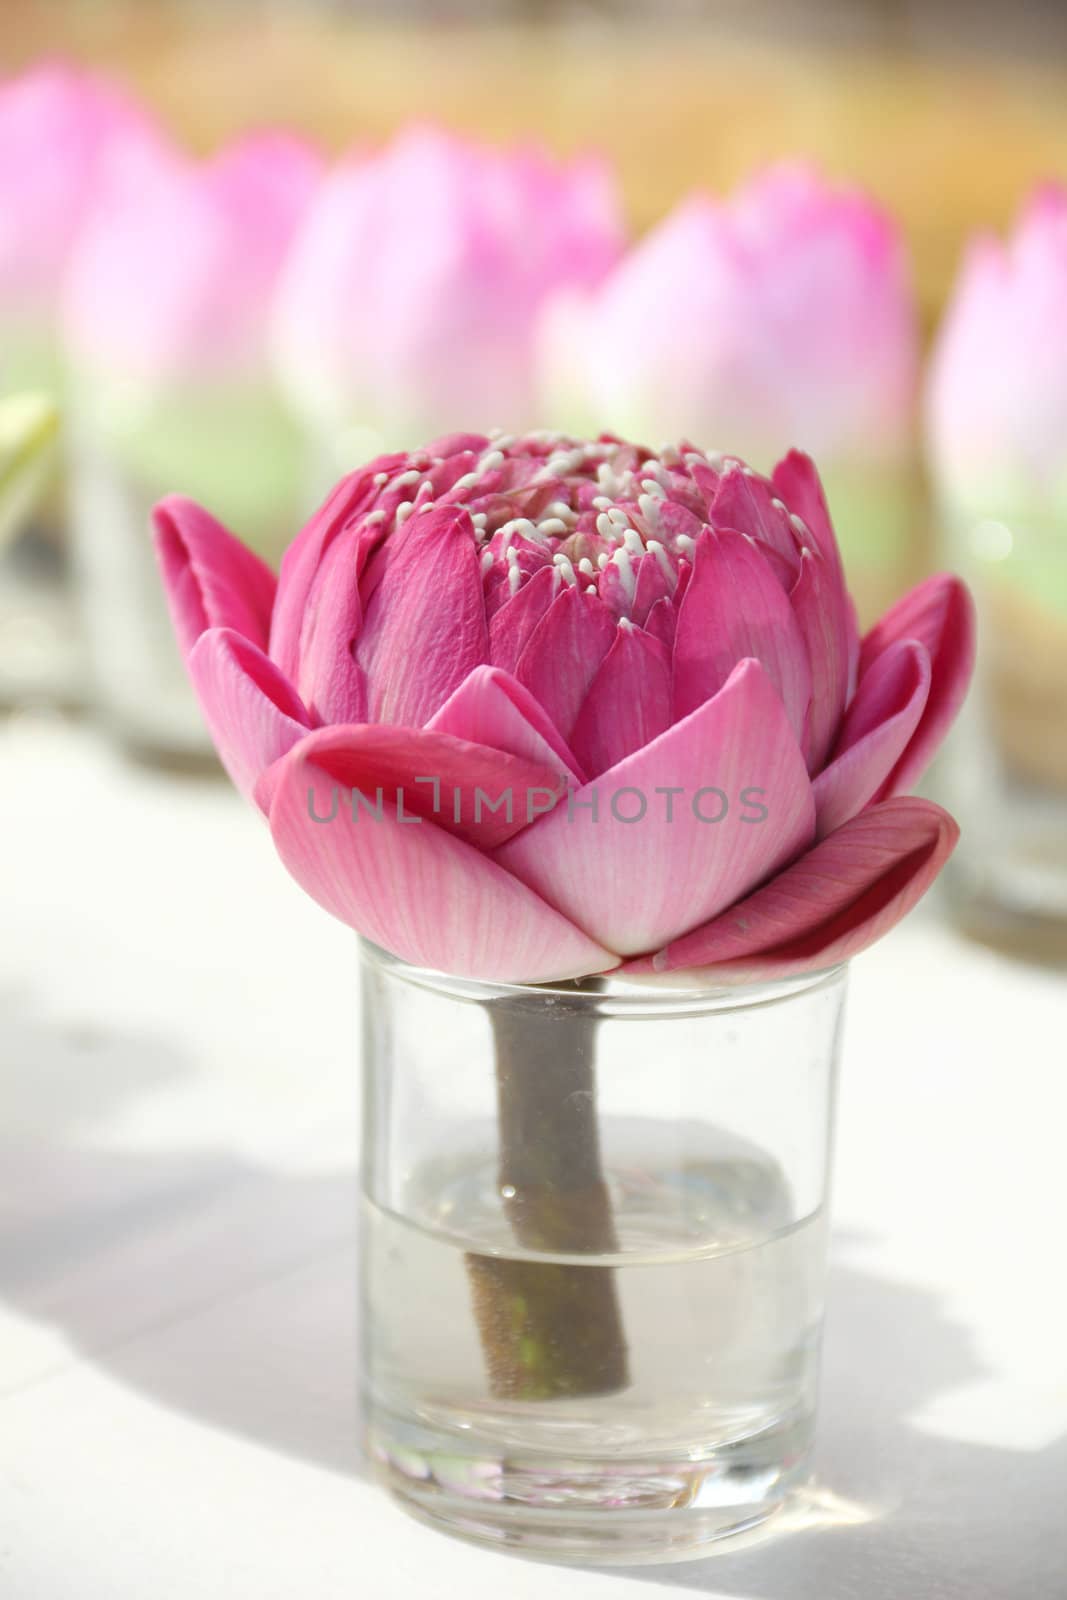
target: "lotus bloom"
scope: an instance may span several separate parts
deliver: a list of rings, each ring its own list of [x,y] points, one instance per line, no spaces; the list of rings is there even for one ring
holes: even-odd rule
[[[913,535],[911,468],[918,354],[918,325],[902,239],[889,217],[859,191],[834,189],[809,167],[789,165],[770,168],[723,203],[699,195],[687,201],[633,249],[593,294],[559,299],[541,333],[546,412],[565,426],[587,427],[595,419],[634,437],[689,436],[716,448],[726,440],[763,471],[792,444],[817,458],[847,554],[861,567],[898,566],[901,546]]]
[[[370,448],[410,446],[446,428],[457,414],[488,428],[490,421],[516,428],[532,426],[538,408],[534,364],[535,331],[546,302],[564,287],[588,288],[598,283],[620,252],[622,237],[617,198],[604,166],[590,159],[558,166],[533,149],[504,152],[472,144],[430,127],[413,127],[378,154],[355,154],[340,164],[324,185],[288,264],[279,297],[276,342],[280,371],[294,401],[315,431],[334,440],[346,431],[379,441]]]
[[[196,504],[172,498],[156,508],[157,542],[175,624],[212,736],[236,784],[266,812],[281,859],[307,891],[337,917],[408,961],[463,975],[531,982],[609,971],[708,970],[735,976],[793,972],[843,961],[885,931],[921,896],[952,849],[957,828],[935,804],[904,794],[926,766],[962,699],[973,661],[972,613],[966,591],[953,577],[933,577],[859,640],[824,499],[810,458],[792,452],[764,479],[740,463],[681,447],[656,453],[618,440],[458,435],[415,453],[386,455],[344,479],[285,554],[279,579]]]
[[[1032,198],[1007,246],[992,236],[978,237],[970,247],[936,346],[928,397],[928,436],[933,472],[945,503],[971,517],[1050,517],[1062,523],[1067,519],[1067,191],[1049,184]]]
[[[286,135],[269,133],[242,138],[202,164],[164,144],[127,160],[94,210],[72,262],[65,300],[66,337],[84,423],[155,497],[179,483],[218,500],[228,515],[252,533],[273,514],[288,515],[302,476],[302,456],[297,431],[276,393],[266,345],[269,314],[283,261],[320,177],[320,160],[303,142]]]
[[[130,141],[151,141],[154,137],[148,120],[136,106],[101,79],[57,65],[46,65],[0,85],[0,337],[3,341],[5,387],[54,386],[58,376],[56,327],[61,287],[71,252],[116,152]]]

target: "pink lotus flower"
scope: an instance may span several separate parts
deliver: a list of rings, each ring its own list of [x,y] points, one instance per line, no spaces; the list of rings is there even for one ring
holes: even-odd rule
[[[150,143],[156,137],[145,114],[106,81],[58,64],[41,66],[0,86],[0,317],[10,382],[49,383],[55,378],[55,327],[60,291],[69,256],[116,152],[130,141]]]
[[[843,461],[894,463],[907,456],[911,444],[919,333],[902,241],[891,220],[860,192],[831,188],[814,170],[798,165],[771,167],[724,203],[697,196],[686,202],[630,252],[593,295],[557,304],[544,336],[544,368],[555,415],[585,427],[594,416],[633,436],[694,436],[713,446],[728,438],[750,460],[766,468],[793,442],[812,452],[824,467]]]
[[[540,982],[613,969],[753,976],[822,967],[854,955],[896,922],[924,892],[955,844],[956,824],[932,802],[903,796],[931,759],[965,692],[974,653],[968,592],[953,577],[930,578],[859,640],[819,480],[810,459],[794,451],[765,480],[735,459],[538,434],[520,440],[459,434],[415,453],[384,456],[344,479],[286,553],[279,579],[196,504],[172,498],[156,508],[157,542],[175,624],[215,743],[237,785],[267,813],[278,852],[297,880],[334,915],[410,962],[481,978]]]
[[[968,252],[934,352],[928,396],[928,436],[933,471],[945,503],[975,517],[1036,514],[1067,518],[1067,191],[1049,184],[1032,198],[1007,246],[991,235],[975,239]]]
[[[81,371],[116,375],[149,386],[194,380],[267,380],[267,320],[282,264],[321,176],[321,161],[305,143],[285,133],[244,136],[202,164],[163,143],[126,161],[94,209],[71,265],[65,308],[67,346]]]
[[[534,149],[503,152],[463,141],[431,127],[408,129],[379,154],[353,154],[326,181],[288,265],[279,299],[276,341],[281,374],[295,402],[311,423],[330,432],[354,426],[396,447],[411,444],[442,430],[455,415],[518,427],[531,426],[535,410],[534,340],[537,321],[548,298],[565,286],[588,287],[598,282],[620,252],[622,236],[617,200],[605,168],[593,159],[557,166]]]

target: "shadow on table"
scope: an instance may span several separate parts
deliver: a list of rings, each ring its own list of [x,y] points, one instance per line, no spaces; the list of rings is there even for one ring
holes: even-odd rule
[[[305,1177],[258,1168],[225,1150],[118,1151],[93,1143],[93,1122],[115,1116],[190,1068],[154,1039],[62,1031],[8,1004],[0,1028],[0,1300],[34,1321],[54,1327],[82,1358],[171,1408],[266,1445],[347,1472],[361,1472],[356,1399],[355,1182],[353,1172]],[[28,1340],[0,1357],[0,1394],[34,1384],[70,1364],[66,1351]]]
[[[360,1472],[356,1394],[355,1187],[351,1171],[311,1177],[259,1169],[221,1150],[133,1155],[72,1143],[69,1125],[47,1134],[42,1126],[0,1149],[0,1180],[13,1197],[0,1232],[0,1295],[25,1316],[54,1325],[95,1366],[169,1408],[286,1453],[344,1472]],[[635,1570],[631,1575],[687,1589],[756,1600],[888,1600],[937,1595],[940,1600],[1001,1600],[1059,1593],[1067,1548],[1060,1502],[1067,1473],[1067,1441],[1042,1452],[1022,1452],[919,1435],[906,1420],[933,1397],[983,1376],[966,1331],[946,1319],[934,1294],[837,1265],[832,1268],[817,1468],[825,1493],[808,1526],[697,1563]],[[94,1082],[105,1097],[140,1092],[129,1060],[151,1061],[150,1074],[181,1072],[183,1066],[128,1040],[95,1049]],[[38,1382],[49,1369],[30,1365],[0,1389]]]

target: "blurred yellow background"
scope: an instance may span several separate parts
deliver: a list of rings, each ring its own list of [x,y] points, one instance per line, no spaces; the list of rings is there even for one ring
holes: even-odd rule
[[[799,152],[819,159],[831,175],[860,181],[902,218],[913,252],[924,321],[929,330],[948,290],[963,238],[978,225],[1004,226],[1037,177],[1067,176],[1067,18],[1055,8],[873,5],[708,4],[686,8],[525,6],[363,8],[289,3],[172,4],[165,0],[5,0],[0,33],[0,71],[11,72],[54,53],[119,73],[143,94],[175,131],[201,149],[246,126],[282,121],[313,133],[331,150],[384,135],[415,116],[499,139],[535,135],[557,152],[598,145],[617,160],[633,227],[644,230],[692,187],[726,189],[766,159]]]

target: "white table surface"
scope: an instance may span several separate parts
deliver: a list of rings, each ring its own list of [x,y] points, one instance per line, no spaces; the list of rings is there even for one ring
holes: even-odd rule
[[[699,1562],[602,1574],[545,1567],[466,1547],[412,1523],[364,1476],[355,1443],[354,1208],[357,1049],[354,941],[289,882],[257,820],[222,786],[126,768],[88,729],[27,715],[0,725],[0,1591],[5,1600],[418,1600],[637,1597],[681,1591],[764,1600],[1046,1600],[1067,1593],[1067,1072],[1067,982],[960,943],[925,909],[854,966],[840,1117],[832,1266],[816,1488],[770,1536]]]

